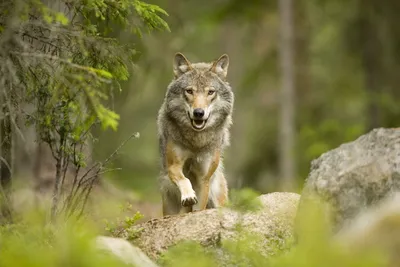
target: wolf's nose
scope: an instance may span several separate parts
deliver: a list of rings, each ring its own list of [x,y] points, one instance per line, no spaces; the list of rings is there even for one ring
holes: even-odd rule
[[[193,114],[195,118],[201,118],[203,117],[205,113],[203,109],[199,108],[197,108],[193,110]]]

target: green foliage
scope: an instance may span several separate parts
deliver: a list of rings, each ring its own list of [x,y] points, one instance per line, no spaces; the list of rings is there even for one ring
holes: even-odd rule
[[[167,14],[162,8],[136,0],[132,1],[96,0],[62,1],[53,6],[45,1],[37,0],[7,0],[8,8],[0,10],[0,23],[3,28],[0,37],[0,59],[6,63],[0,66],[1,86],[1,98],[5,100],[13,116],[20,116],[27,125],[34,126],[40,141],[48,144],[56,161],[55,186],[53,194],[54,205],[51,211],[55,211],[68,167],[75,167],[76,173],[72,187],[85,185],[87,194],[104,166],[99,164],[89,169],[90,175],[84,174],[85,182],[77,181],[78,174],[81,168],[86,166],[85,160],[89,155],[84,156],[82,150],[92,138],[92,129],[100,123],[103,130],[110,129],[116,131],[121,117],[108,106],[116,88],[121,92],[121,83],[128,80],[136,51],[133,43],[123,44],[119,39],[112,36],[112,26],[118,25],[120,29],[130,32],[139,32],[144,28],[149,32],[155,30],[169,30],[168,25],[160,16]],[[33,107],[28,111],[24,110],[26,106]]]
[[[262,207],[261,203],[258,198],[259,194],[253,190],[249,188],[243,188],[245,189],[235,190],[231,190],[230,197],[230,201],[228,205],[230,207],[236,210],[241,211],[247,211],[249,210],[254,211],[259,209]]]
[[[116,131],[118,124],[119,116],[103,104],[115,87],[120,88],[120,82],[128,79],[129,68],[132,63],[134,52],[133,44],[127,45],[121,45],[118,39],[109,37],[105,31],[99,31],[98,18],[110,24],[119,23],[122,28],[130,31],[139,32],[142,26],[149,30],[169,30],[168,25],[159,15],[168,15],[165,11],[158,6],[150,5],[140,1],[125,1],[85,0],[65,3],[69,18],[63,13],[52,9],[40,0],[18,1],[9,1],[11,5],[15,5],[14,10],[16,14],[10,13],[5,10],[0,14],[4,17],[14,16],[14,24],[5,24],[3,34],[14,32],[16,26],[19,30],[12,38],[18,39],[17,46],[7,48],[12,55],[11,60],[23,85],[22,90],[29,98],[24,98],[22,92],[21,101],[38,104],[37,113],[30,117],[32,123],[38,122],[39,126],[49,127],[52,121],[56,121],[61,118],[78,122],[76,127],[85,121],[92,121],[95,116],[101,123],[104,129],[110,128]],[[58,109],[64,102],[68,105],[74,104],[76,108],[72,110]],[[37,44],[28,48],[22,43],[36,39]],[[50,37],[42,31],[51,31],[54,37]],[[84,25],[77,20],[81,15],[84,19]],[[46,114],[53,117],[40,121]],[[2,69],[3,77],[7,74],[7,69]],[[84,101],[90,105],[84,111]],[[76,132],[70,124],[71,131]],[[139,19],[143,23],[136,23]]]
[[[167,12],[158,6],[149,4],[138,0],[124,0],[120,1],[104,0],[83,0],[82,13],[85,19],[85,21],[88,25],[92,25],[92,18],[94,17],[99,20],[99,26],[103,29],[105,33],[112,31],[112,26],[116,25],[118,26],[122,26],[126,31],[135,33],[142,37],[142,31],[143,25],[148,32],[155,30],[166,30],[170,31],[168,24],[159,16],[162,15],[168,16]],[[136,14],[136,18],[131,15]]]
[[[311,267],[315,266],[336,266],[357,267],[366,266],[371,267],[386,266],[387,260],[385,256],[380,251],[374,250],[367,250],[355,252],[344,248],[342,244],[332,240],[330,220],[328,214],[329,207],[321,205],[320,202],[310,201],[302,210],[302,212],[298,218],[297,224],[298,244],[292,248],[290,252],[283,254],[278,257],[271,259],[270,266],[278,267],[289,266],[307,266]]]
[[[1,242],[0,261],[1,266],[49,267],[54,266],[78,266],[82,267],[101,266],[127,266],[127,265],[108,254],[100,252],[94,245],[94,239],[97,234],[90,222],[81,222],[69,221],[71,222],[55,225],[48,225],[44,224],[45,218],[36,215],[25,218],[17,224],[6,225],[0,227],[0,238]]]
[[[133,3],[135,9],[142,21],[147,27],[148,31],[155,30],[162,30],[166,29],[166,30],[170,31],[168,24],[162,19],[158,16],[154,15],[159,13],[164,15],[168,15],[166,11],[160,8],[159,6],[149,4],[136,0]],[[137,27],[136,32],[140,35],[138,36],[142,36],[142,33],[139,27],[138,29]]]
[[[264,241],[262,236],[254,234],[248,233],[244,228],[238,229],[239,233],[239,238],[235,240],[230,240],[223,242],[222,247],[222,252],[226,255],[226,259],[230,266],[239,266],[243,267],[248,266],[267,266],[268,261],[267,257],[263,254],[262,249],[265,249],[266,246],[270,246],[270,250],[275,252],[272,253],[280,253],[281,251],[273,244],[267,243]],[[257,244],[265,244],[262,248]]]
[[[105,222],[106,225],[105,230],[111,234],[113,236],[119,236],[123,232],[127,234],[126,238],[128,239],[126,240],[132,240],[136,238],[139,233],[140,233],[141,229],[134,229],[133,227],[137,222],[139,220],[143,218],[143,214],[142,214],[138,211],[132,216],[127,216],[126,215],[124,219],[122,219],[118,217],[117,216],[116,221],[110,222],[107,219]],[[132,212],[132,205],[128,204],[124,207],[119,207],[121,208],[121,212]]]
[[[327,119],[317,126],[312,127],[308,125],[304,125],[301,129],[299,136],[299,140],[301,144],[304,144],[303,154],[309,163],[313,159],[317,158],[323,153],[331,149],[335,148],[344,142],[348,142],[354,140],[360,136],[364,132],[364,128],[362,124],[357,124],[347,127],[344,130],[341,126],[339,121],[334,119],[329,120]],[[335,139],[340,133],[342,141],[340,143]]]
[[[171,267],[175,266],[190,267],[198,267],[217,266],[215,257],[205,249],[199,244],[194,242],[188,241],[184,241],[175,246],[171,248],[165,253],[161,257],[159,261],[162,266]]]
[[[367,249],[355,251],[346,249],[340,244],[330,238],[329,225],[326,220],[322,206],[314,204],[308,204],[307,209],[302,209],[303,213],[298,224],[298,242],[294,244],[292,239],[286,240],[284,245],[264,241],[264,236],[250,234],[243,228],[239,229],[238,239],[226,240],[214,247],[206,247],[191,241],[184,241],[172,247],[160,257],[159,262],[160,266],[193,266],[198,267],[219,266],[222,262],[228,266],[252,266],[285,267],[289,266],[298,267],[304,266],[311,267],[329,266],[358,267],[374,267],[387,266],[387,259],[380,251]],[[45,267],[56,266],[82,266],[86,267],[97,266],[127,266],[115,258],[99,251],[94,245],[94,238],[98,235],[100,230],[90,218],[78,221],[72,220],[66,222],[51,224],[46,223],[45,212],[32,209],[32,213],[23,214],[18,223],[5,225],[0,227],[0,237],[2,249],[0,251],[0,266],[7,266]],[[126,227],[130,227],[139,216],[135,215],[134,218],[125,219]],[[123,207],[121,211],[131,210],[131,206]]]

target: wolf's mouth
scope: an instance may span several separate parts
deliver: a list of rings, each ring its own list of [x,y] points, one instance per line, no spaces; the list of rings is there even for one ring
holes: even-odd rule
[[[201,130],[204,129],[206,124],[207,120],[197,120],[191,119],[191,123],[193,128],[197,130]]]

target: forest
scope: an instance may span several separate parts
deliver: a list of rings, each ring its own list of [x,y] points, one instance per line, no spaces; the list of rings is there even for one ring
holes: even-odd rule
[[[268,237],[268,256],[252,248],[257,236],[240,235],[239,240],[223,242],[217,253],[202,242],[175,245],[163,255],[146,253],[142,231],[150,238],[154,229],[147,224],[150,219],[163,220],[158,180],[160,163],[157,117],[169,84],[174,77],[173,58],[180,51],[192,62],[212,62],[224,54],[229,55],[228,81],[235,96],[230,143],[223,155],[231,209],[238,213],[238,233],[247,227],[240,226],[255,207],[256,196],[283,193],[300,195],[312,180],[318,159],[346,143],[357,142],[366,147],[365,157],[373,155],[377,167],[364,173],[393,173],[390,181],[400,178],[400,139],[379,139],[370,146],[358,138],[379,129],[392,129],[400,127],[400,31],[399,20],[400,2],[365,0],[253,0],[249,1],[227,0],[210,1],[148,0],[0,0],[0,266],[133,266],[113,257],[96,253],[89,241],[100,234],[126,239],[138,246],[156,263],[134,264],[141,266],[219,266],[217,259],[226,254],[228,266],[394,266],[382,263],[386,259],[379,252],[342,250],[328,240],[328,226],[318,212],[310,213],[302,229],[307,240],[294,251],[288,248],[298,241],[288,227]],[[389,191],[400,191],[396,183],[387,185],[386,180],[365,189],[368,194],[376,189],[379,198]],[[389,160],[381,164],[375,151],[380,145],[385,149],[392,149],[381,157]],[[299,200],[293,195],[284,195],[285,209]],[[345,155],[364,157],[358,148]],[[165,219],[165,232],[175,224]],[[268,196],[262,205],[270,205]],[[400,219],[400,208],[395,215]],[[367,165],[360,161],[360,168]]]

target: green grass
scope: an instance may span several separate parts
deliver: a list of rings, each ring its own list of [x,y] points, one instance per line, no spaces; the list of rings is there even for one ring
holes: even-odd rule
[[[116,258],[105,253],[98,251],[93,244],[97,232],[95,227],[89,223],[75,222],[71,221],[66,223],[50,224],[46,224],[44,218],[37,214],[26,218],[17,224],[8,225],[0,227],[0,242],[1,246],[0,255],[0,266],[37,267],[51,267],[62,266],[77,267],[108,266],[112,267],[123,266],[127,266]]]
[[[199,267],[217,266],[222,258],[233,266],[302,267],[376,267],[387,266],[385,256],[378,251],[364,250],[351,251],[346,249],[340,244],[333,242],[329,235],[329,225],[318,208],[310,206],[300,218],[297,229],[300,242],[294,246],[294,238],[289,238],[286,242],[277,244],[263,242],[263,237],[251,235],[242,227],[238,227],[239,235],[239,240],[223,241],[220,247],[205,248],[200,245],[188,240],[170,248],[159,260],[160,266]],[[48,267],[52,266],[85,267],[106,266],[110,267],[126,265],[114,257],[99,251],[94,247],[93,242],[96,236],[104,233],[107,226],[88,216],[79,221],[74,220],[60,221],[51,224],[47,222],[46,212],[38,210],[32,210],[32,212],[21,214],[16,223],[0,226],[0,266]],[[236,192],[231,206],[237,210],[256,209],[258,205],[253,200],[256,195],[248,190],[241,192]],[[139,217],[125,218],[124,225],[127,229],[133,225]],[[268,245],[268,251],[273,251],[273,256],[266,256],[263,252]]]

